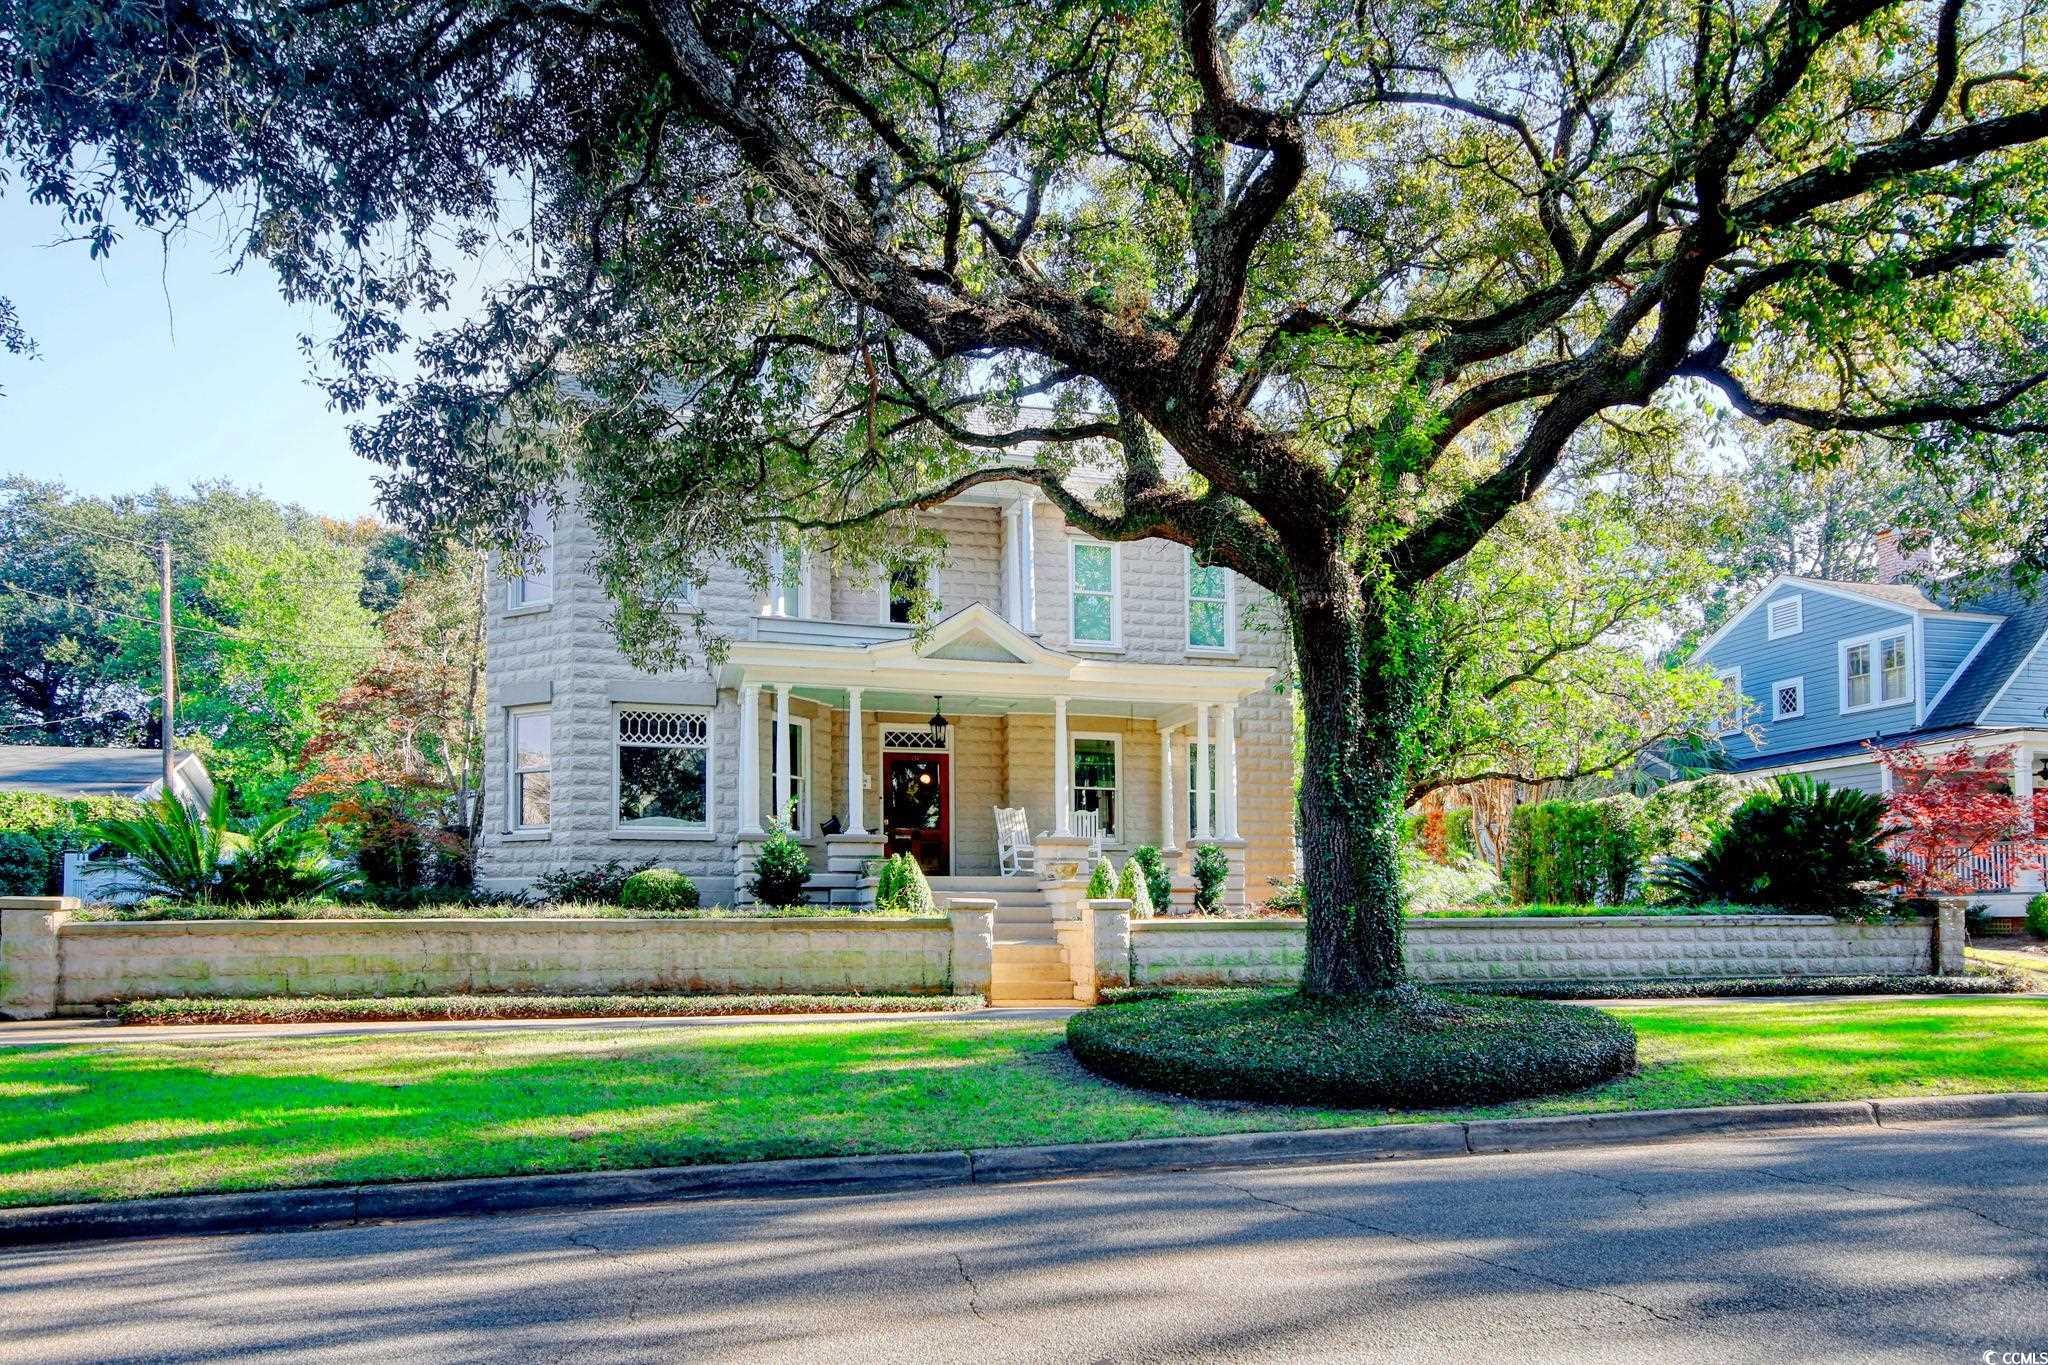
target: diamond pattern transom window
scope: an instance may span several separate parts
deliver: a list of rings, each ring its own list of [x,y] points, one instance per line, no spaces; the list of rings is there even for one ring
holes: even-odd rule
[[[882,744],[885,749],[937,751],[944,751],[947,746],[945,740],[932,734],[928,728],[885,728],[882,733]]]
[[[619,741],[626,744],[684,748],[704,748],[708,742],[708,717],[702,712],[656,710],[621,710],[618,715]]]

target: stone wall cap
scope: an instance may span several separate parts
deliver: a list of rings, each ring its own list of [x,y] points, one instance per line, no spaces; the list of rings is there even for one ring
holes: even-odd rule
[[[1835,923],[1834,918],[1826,915],[1757,913],[1753,914],[1524,916],[1469,916],[1447,917],[1415,916],[1408,921],[1411,926],[1426,925],[1433,929],[1471,930],[1502,927],[1568,930],[1576,928],[1590,930],[1619,927],[1698,927],[1709,926],[1812,925]]]
[[[64,933],[111,934],[138,933],[174,936],[196,934],[364,933],[428,931],[535,932],[549,930],[619,932],[705,933],[723,931],[773,932],[782,930],[841,931],[883,931],[895,929],[943,929],[950,923],[942,916],[734,916],[683,920],[654,918],[422,917],[395,919],[317,919],[119,920],[74,922],[64,926]]]
[[[1093,909],[1099,911],[1120,911],[1129,912],[1133,905],[1133,900],[1126,898],[1093,898],[1086,903]]]
[[[1188,931],[1240,930],[1262,932],[1297,932],[1305,930],[1306,920],[1300,917],[1239,919],[1210,916],[1194,916],[1176,915],[1133,921],[1133,931],[1143,930]]]
[[[0,912],[15,911],[47,912],[61,910],[79,910],[84,905],[78,897],[57,896],[53,897],[0,897]]]
[[[994,911],[999,903],[993,898],[967,897],[948,897],[946,908],[950,911]]]

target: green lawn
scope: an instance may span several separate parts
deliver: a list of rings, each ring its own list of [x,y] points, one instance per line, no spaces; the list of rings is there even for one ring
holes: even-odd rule
[[[2027,998],[1659,1007],[1622,1010],[1641,1030],[1641,1073],[1579,1095],[1460,1113],[1397,1114],[1194,1103],[1129,1090],[1092,1078],[1067,1057],[1058,1023],[891,1022],[853,1026],[410,1034],[277,1041],[137,1042],[27,1048],[0,1052],[0,1205],[287,1185],[744,1160],[769,1157],[1111,1139],[1412,1120],[1926,1093],[2048,1089],[2048,1001]]]

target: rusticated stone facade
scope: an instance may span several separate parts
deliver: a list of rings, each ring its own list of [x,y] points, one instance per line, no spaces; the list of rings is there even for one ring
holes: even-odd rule
[[[702,663],[654,675],[631,666],[616,645],[609,600],[591,567],[594,537],[572,491],[553,509],[552,596],[545,604],[516,607],[497,565],[489,587],[485,821],[478,875],[489,890],[523,891],[545,872],[651,859],[694,877],[708,904],[733,899],[740,803],[740,696]],[[1109,650],[1071,644],[1069,586],[1071,533],[1056,510],[1040,498],[1033,507],[1030,565],[1035,609],[1023,626],[1045,647],[1085,657],[1193,670],[1225,665],[1269,670],[1272,684],[1242,700],[1236,712],[1239,831],[1245,841],[1243,895],[1257,901],[1293,869],[1293,744],[1285,627],[1270,596],[1247,582],[1235,583],[1235,647],[1230,653],[1190,650],[1187,641],[1187,551],[1166,541],[1119,545],[1121,643]],[[952,696],[952,874],[977,877],[997,871],[993,807],[1023,806],[1035,832],[1053,826],[1053,721],[1043,702],[981,715]],[[618,828],[616,708],[637,703],[709,709],[710,829],[685,832]],[[1176,732],[1169,775],[1172,830],[1161,827],[1161,741],[1154,721],[1125,703],[1077,695],[1070,704],[1071,732],[1119,738],[1120,850],[1146,843],[1189,846],[1191,728]],[[1003,506],[963,500],[926,514],[948,543],[934,587],[940,619],[976,602],[1003,612],[1012,584]],[[826,870],[822,830],[830,819],[847,824],[846,713],[837,702],[797,696],[789,714],[808,726],[809,818],[803,831],[816,871]],[[520,707],[546,708],[552,728],[551,817],[543,831],[510,828],[509,716]],[[807,616],[821,622],[873,627],[881,616],[876,584],[828,561],[808,565]],[[739,570],[716,570],[691,609],[711,632],[734,641],[753,638],[765,602]],[[863,712],[864,826],[879,829],[881,730],[887,724],[922,723],[923,714],[882,714],[872,698]],[[760,708],[761,810],[770,811],[773,696],[763,691]],[[1000,673],[989,679],[988,699],[1001,698]]]

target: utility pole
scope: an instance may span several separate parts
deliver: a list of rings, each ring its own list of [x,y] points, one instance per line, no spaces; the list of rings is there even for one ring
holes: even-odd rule
[[[158,551],[160,576],[159,628],[162,687],[161,712],[162,785],[165,796],[175,796],[174,773],[176,765],[174,738],[175,651],[172,621],[172,576],[170,539],[167,533],[159,538]]]

